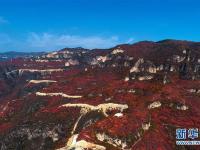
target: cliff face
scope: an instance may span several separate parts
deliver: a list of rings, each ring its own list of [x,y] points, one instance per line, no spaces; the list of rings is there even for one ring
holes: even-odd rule
[[[166,150],[177,149],[191,149],[187,146],[175,146],[176,137],[175,132],[176,128],[198,128],[200,125],[200,111],[198,107],[200,103],[200,43],[182,41],[166,40],[158,42],[150,42],[146,41],[137,43],[132,45],[120,45],[110,49],[104,50],[97,49],[93,50],[89,50],[81,48],[70,49],[68,48],[39,56],[28,58],[19,58],[0,63],[0,146],[2,150],[13,149],[21,149],[25,150],[36,149],[40,150],[63,149],[105,149],[109,150],[128,149],[162,149]],[[199,148],[192,147],[194,150]]]

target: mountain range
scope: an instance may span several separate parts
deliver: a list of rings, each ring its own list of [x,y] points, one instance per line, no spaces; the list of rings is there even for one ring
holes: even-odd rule
[[[4,61],[15,58],[26,58],[38,56],[44,54],[44,52],[29,52],[31,53],[26,52],[22,52],[8,51],[10,52],[6,52],[0,53],[0,61]]]
[[[148,41],[144,41],[133,44],[122,44],[109,49],[95,49],[91,50],[82,48],[65,48],[61,50],[46,53],[28,54],[16,54],[12,53],[10,57],[6,55],[0,55],[8,58],[15,57],[4,61],[0,62],[0,150],[9,150],[13,149],[22,150],[104,150],[197,150],[200,147],[183,145],[176,145],[176,129],[181,128],[187,129],[196,128],[200,126],[200,44],[199,42],[172,40],[157,41],[159,42]]]

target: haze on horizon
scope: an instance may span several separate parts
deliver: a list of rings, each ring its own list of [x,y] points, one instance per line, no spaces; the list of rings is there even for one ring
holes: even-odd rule
[[[200,12],[199,8],[200,2],[197,0],[150,0],[97,0],[93,1],[89,0],[59,0],[55,1],[41,0],[0,0],[0,52],[11,51],[20,51],[24,52],[35,51],[46,51],[60,49],[66,47],[102,48],[108,48],[123,43],[133,43],[138,41],[147,40],[157,41],[165,39],[174,39],[181,40],[200,41],[200,37],[198,36],[200,23]]]

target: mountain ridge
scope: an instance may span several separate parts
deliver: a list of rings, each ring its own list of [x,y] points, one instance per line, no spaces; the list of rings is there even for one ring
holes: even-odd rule
[[[0,63],[0,148],[5,149],[21,149],[28,150],[32,149],[51,150],[90,149],[114,150],[125,149],[146,149],[153,150],[157,149],[168,150],[191,149],[187,146],[180,146],[176,145],[176,128],[198,128],[200,124],[199,120],[200,116],[200,46],[199,42],[191,42],[166,40],[159,42],[140,42],[133,44],[127,44],[119,45],[109,49],[103,50],[99,49],[89,50],[81,48],[67,48],[60,50],[43,54],[39,56],[27,58],[16,58]],[[198,146],[192,148],[198,150]]]

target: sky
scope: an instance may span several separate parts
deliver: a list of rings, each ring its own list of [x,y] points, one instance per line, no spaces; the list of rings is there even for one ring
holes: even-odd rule
[[[166,39],[188,40],[193,41],[200,41],[200,8],[199,10],[200,0],[0,0],[0,52],[11,51],[21,51],[25,52],[36,51],[48,51],[57,50],[66,47],[81,47],[93,49],[94,48],[109,48],[116,45],[124,43],[133,43],[144,40],[155,41]]]

